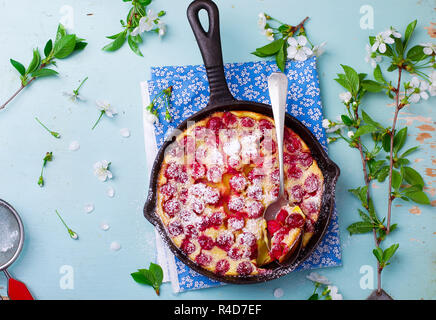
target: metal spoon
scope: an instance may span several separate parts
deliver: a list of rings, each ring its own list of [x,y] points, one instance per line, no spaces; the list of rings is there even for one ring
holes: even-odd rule
[[[279,165],[280,181],[279,194],[276,200],[270,204],[269,204],[264,213],[264,219],[267,221],[275,219],[277,214],[283,206],[287,205],[289,202],[284,192],[284,175],[283,152],[284,126],[286,107],[288,80],[285,74],[281,73],[272,73],[268,79],[268,85],[272,109],[274,118],[278,149]],[[301,248],[301,241],[303,232],[300,232],[298,239],[297,238],[283,263],[286,259],[287,264],[292,263],[297,258]],[[270,250],[270,242],[271,238],[268,233],[268,241],[267,245]]]

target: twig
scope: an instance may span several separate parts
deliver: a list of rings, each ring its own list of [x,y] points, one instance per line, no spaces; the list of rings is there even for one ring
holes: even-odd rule
[[[359,151],[361,158],[365,183],[365,184],[367,188],[366,193],[367,203],[369,206],[370,198],[370,180],[368,176],[367,167],[367,161],[365,155],[364,156],[361,139],[360,136],[357,140],[357,147]],[[380,268],[380,264],[377,260],[377,293],[381,293],[381,276],[382,268]],[[373,228],[373,232],[375,244],[378,249],[380,241],[377,236],[376,230],[377,229]],[[359,118],[358,111],[358,107],[357,106],[354,113],[356,122]]]
[[[390,155],[389,176],[389,180],[388,193],[389,191],[388,200],[388,206],[387,223],[387,227],[386,234],[390,234],[391,215],[393,198],[391,193],[392,185],[393,158],[393,148],[395,133],[395,129],[399,112],[401,108],[400,107],[399,100],[401,81],[402,73],[402,69],[400,66],[398,73],[398,82],[396,90],[396,96],[395,111],[392,128],[390,134]]]

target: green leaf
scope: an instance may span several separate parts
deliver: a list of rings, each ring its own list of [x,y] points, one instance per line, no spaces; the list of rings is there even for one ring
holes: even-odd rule
[[[342,65],[341,63],[341,65],[345,72],[345,75],[349,84],[351,89],[351,93],[354,95],[352,96],[356,95],[359,89],[359,76],[357,72],[352,68],[346,65]]]
[[[123,33],[123,31],[121,31],[121,32],[110,36],[106,36],[106,38],[113,40],[117,38],[117,37]]]
[[[348,191],[350,192],[358,198],[361,202],[364,207],[367,207],[367,195],[366,197],[367,191],[367,186],[363,186],[365,187],[359,187],[355,189],[349,189]]]
[[[398,69],[398,65],[394,64],[391,64],[387,69],[388,72],[391,72],[397,69]]]
[[[143,55],[140,50],[139,51],[138,44],[133,40],[132,36],[129,35],[128,38],[128,42],[129,46],[133,52],[139,56],[143,57]]]
[[[343,78],[340,77],[333,80],[337,81],[342,87],[344,87],[347,91],[351,92],[351,88],[347,80]]]
[[[354,135],[354,139],[355,138],[362,136],[362,135],[374,132],[378,130],[378,128],[374,126],[370,125],[363,125],[358,128]]]
[[[383,250],[379,247],[375,248],[377,249],[373,249],[373,253],[374,255],[377,259],[379,263],[383,263],[384,262],[383,259]]]
[[[24,66],[19,62],[15,60],[11,59],[10,58],[10,62],[15,69],[23,76],[24,76],[26,71]]]
[[[153,287],[158,295],[159,295],[159,290],[161,283],[162,285],[163,277],[163,273],[162,269],[159,265],[152,263],[150,263],[149,269],[138,269],[138,272],[132,273],[131,275],[134,280],[139,283],[148,285]]]
[[[399,244],[395,244],[384,250],[382,258],[383,262],[388,262],[390,260],[397,250],[399,246]]]
[[[315,293],[311,295],[308,299],[309,300],[319,300],[319,296],[318,293]]]
[[[277,65],[282,72],[285,72],[286,59],[285,48],[286,44],[284,42],[283,45],[279,50],[276,55],[276,61]]]
[[[152,282],[141,272],[133,272],[135,273],[131,273],[132,278],[138,283],[145,284],[151,286],[152,286]]]
[[[84,49],[88,44],[87,42],[81,41],[76,41],[75,48],[74,46],[74,51],[79,51]]]
[[[354,123],[353,122],[347,115],[341,115],[341,118],[343,122],[346,126],[350,126]]]
[[[276,55],[283,47],[284,46],[284,42],[283,38],[280,38],[262,47],[256,49],[255,53],[258,53],[255,55],[261,55],[264,57]]]
[[[430,201],[427,195],[422,191],[416,191],[412,192],[409,192],[405,193],[406,196],[416,203],[421,204],[430,204]]]
[[[50,54],[53,48],[53,43],[51,39],[49,40],[48,40],[46,44],[44,49],[44,53],[45,57],[48,57]]]
[[[55,43],[59,41],[62,38],[67,35],[67,33],[65,27],[61,24],[59,24],[58,27],[56,36]]]
[[[406,29],[404,37],[404,48],[406,48],[410,39],[411,36],[414,31],[415,28],[417,23],[417,20],[415,20],[410,23],[409,24]]]
[[[122,47],[126,40],[127,31],[126,30],[119,34],[118,36],[114,41],[105,46],[104,46],[102,50],[110,52],[116,51]]]
[[[362,234],[370,232],[373,230],[373,224],[369,222],[361,221],[362,222],[357,222],[352,224],[347,227],[348,232],[349,230],[350,235],[357,234]]]
[[[31,76],[37,78],[42,77],[53,76],[58,74],[58,72],[54,70],[50,69],[43,68],[45,69],[40,69],[35,71],[31,73]]]
[[[383,76],[382,73],[380,66],[381,65],[377,65],[375,69],[374,68],[374,73],[373,73],[375,80],[382,83],[386,83],[386,81]]]
[[[383,129],[383,126],[379,123],[373,120],[366,112],[362,110],[362,118],[364,122],[375,127],[380,127],[378,128]]]
[[[409,155],[415,151],[420,147],[418,146],[414,147],[413,147],[405,151],[401,156],[401,158],[405,157]]]
[[[395,38],[395,47],[396,51],[398,54],[398,56],[403,56],[404,49],[403,44],[403,43],[400,38]]]
[[[55,42],[53,54],[55,58],[59,59],[63,59],[69,56],[73,52],[76,45],[76,36],[74,35],[65,35],[57,41]]]
[[[384,182],[389,173],[389,166],[383,166],[380,170],[377,176],[377,180],[380,182]]]
[[[362,210],[358,209],[359,215],[362,218],[363,222],[373,223],[372,219],[365,213]]]
[[[421,45],[417,45],[413,47],[407,52],[406,58],[412,61],[418,62],[419,61],[423,60],[428,57],[424,52],[423,49],[424,49]]]
[[[28,67],[26,71],[26,73],[31,73],[37,69],[40,65],[41,61],[41,57],[39,53],[38,49],[34,49],[33,52],[33,58]]]
[[[397,154],[399,150],[403,147],[407,138],[407,127],[406,127],[402,129],[395,134],[393,145],[394,153]]]
[[[410,167],[403,167],[404,169],[404,179],[409,183],[412,185],[419,185],[422,187],[424,187],[425,183],[422,177],[417,171]]]
[[[383,135],[382,142],[382,146],[385,152],[390,152],[390,148],[391,138],[390,134],[386,133]]]
[[[398,190],[402,182],[402,178],[400,173],[398,171],[394,170],[392,170],[392,186],[394,190]]]
[[[363,80],[362,83],[362,87],[366,90],[370,92],[380,92],[384,88],[383,84],[377,82],[372,80]]]
[[[150,262],[149,271],[153,273],[155,279],[158,286],[159,286],[162,284],[163,278],[163,272],[162,268],[158,265]]]

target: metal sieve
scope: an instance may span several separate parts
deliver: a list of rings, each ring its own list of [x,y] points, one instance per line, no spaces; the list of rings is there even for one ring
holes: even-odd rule
[[[8,295],[11,300],[33,300],[33,298],[25,284],[13,278],[7,269],[18,257],[22,249],[24,240],[24,230],[22,222],[18,214],[12,206],[6,202],[0,199],[0,271],[3,271],[8,281]]]

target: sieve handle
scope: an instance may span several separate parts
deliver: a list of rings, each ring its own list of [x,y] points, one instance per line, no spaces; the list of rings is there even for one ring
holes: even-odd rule
[[[5,274],[8,280],[8,295],[11,300],[34,300],[34,299],[25,284],[19,281],[12,278],[12,277],[7,270],[4,270],[4,274]]]

